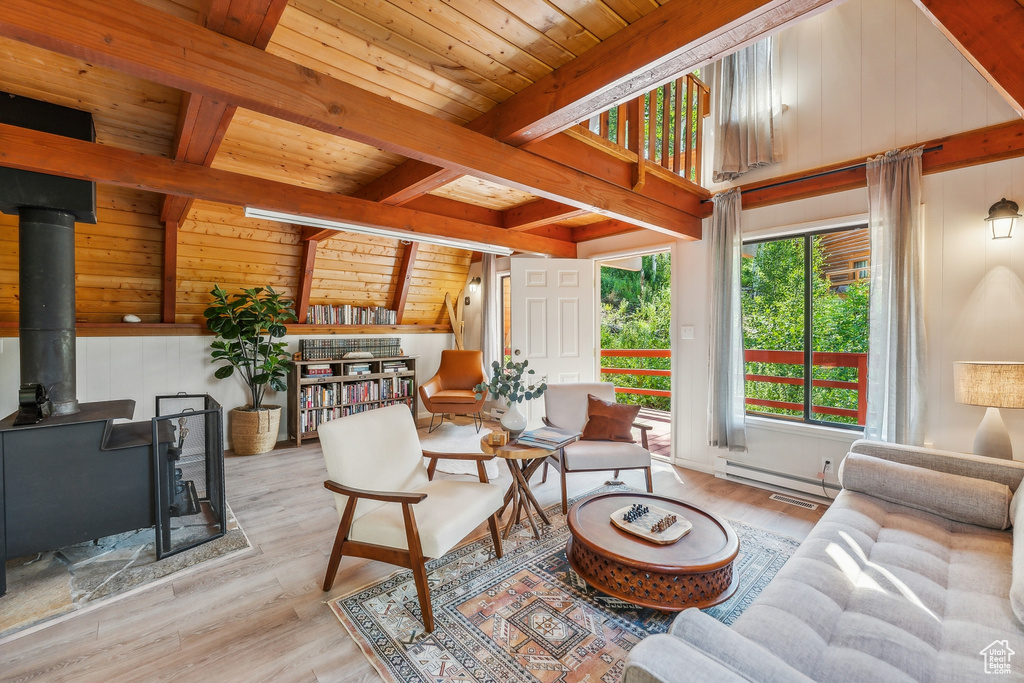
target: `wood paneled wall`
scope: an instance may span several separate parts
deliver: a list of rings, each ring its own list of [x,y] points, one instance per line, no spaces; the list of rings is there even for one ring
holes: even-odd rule
[[[228,291],[249,287],[268,285],[292,298],[297,291],[302,248],[299,229],[291,225],[245,218],[242,207],[196,201],[189,218],[179,228],[178,239],[177,300],[176,323],[200,323],[204,321],[202,314],[211,299],[209,293],[216,283]]]
[[[105,186],[97,186],[98,223],[94,225],[80,223],[76,225],[76,319],[88,322],[119,322],[125,314],[136,314],[145,322],[160,322],[161,286],[164,230],[158,219],[161,196],[152,193]],[[16,216],[0,215],[0,322],[18,322],[18,233]]]

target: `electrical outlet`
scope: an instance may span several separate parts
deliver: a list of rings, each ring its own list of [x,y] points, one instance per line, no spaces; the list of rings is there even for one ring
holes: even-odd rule
[[[831,458],[823,457],[821,460],[821,465],[820,472],[823,474],[832,474],[834,471],[833,462]]]

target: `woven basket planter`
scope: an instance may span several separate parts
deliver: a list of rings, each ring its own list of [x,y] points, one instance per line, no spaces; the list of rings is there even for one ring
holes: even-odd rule
[[[265,453],[273,450],[277,440],[281,415],[281,406],[266,405],[257,412],[247,408],[235,408],[230,411],[231,419],[231,430],[232,450],[237,455],[253,455]]]

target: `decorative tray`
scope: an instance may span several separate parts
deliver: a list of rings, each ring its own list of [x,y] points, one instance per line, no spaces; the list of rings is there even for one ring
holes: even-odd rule
[[[668,545],[677,542],[692,529],[692,523],[670,511],[653,505],[646,506],[630,505],[619,509],[612,513],[610,517],[612,523],[619,528],[634,535],[657,544]],[[660,525],[663,530],[656,530]]]

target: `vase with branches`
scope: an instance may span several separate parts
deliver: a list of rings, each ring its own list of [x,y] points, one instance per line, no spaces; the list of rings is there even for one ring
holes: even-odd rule
[[[510,360],[503,365],[497,361],[492,362],[492,373],[489,382],[478,384],[475,388],[477,401],[486,393],[496,400],[504,401],[507,405],[507,409],[501,420],[502,425],[514,438],[525,429],[527,422],[526,417],[518,410],[518,403],[542,396],[547,387],[545,383],[531,384],[526,381],[526,376],[535,374],[535,370],[528,368],[529,360],[517,363]]]

